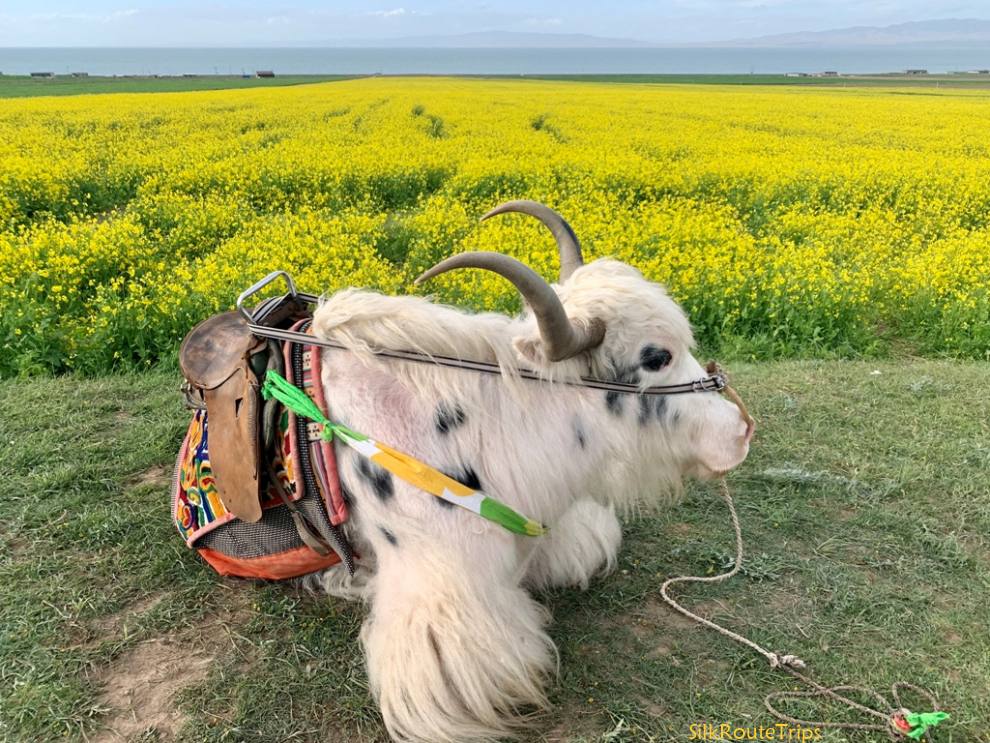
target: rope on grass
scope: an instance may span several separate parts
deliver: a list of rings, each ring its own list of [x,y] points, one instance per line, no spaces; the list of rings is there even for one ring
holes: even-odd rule
[[[901,681],[895,682],[890,689],[893,703],[875,690],[855,685],[823,686],[800,671],[807,666],[797,655],[772,652],[753,641],[689,610],[669,596],[668,589],[677,583],[719,583],[736,575],[741,569],[743,558],[743,541],[740,523],[727,482],[723,478],[720,482],[720,491],[729,511],[735,535],[736,556],[732,569],[716,576],[684,576],[669,578],[660,587],[661,598],[673,609],[688,618],[748,647],[765,658],[772,669],[783,669],[812,689],[811,691],[794,691],[772,692],[765,697],[764,704],[769,713],[778,720],[796,725],[821,728],[836,728],[885,732],[891,740],[910,739],[931,741],[930,729],[950,716],[940,710],[937,699],[929,690]],[[817,698],[830,699],[878,720],[874,723],[812,721],[796,718],[777,709],[773,703],[786,700]],[[928,713],[914,713],[903,706],[900,699],[900,690],[909,690],[927,699],[933,711]],[[860,703],[843,694],[850,692],[859,693],[872,698],[876,704],[872,707]]]

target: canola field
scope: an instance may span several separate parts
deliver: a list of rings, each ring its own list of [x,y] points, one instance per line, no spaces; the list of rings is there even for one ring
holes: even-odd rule
[[[990,91],[628,85],[538,81],[370,78],[291,88],[0,100],[0,376],[142,367],[173,357],[181,337],[198,319],[231,306],[238,293],[270,270],[285,268],[308,291],[327,292],[352,284],[387,292],[431,292],[444,301],[478,309],[512,310],[519,304],[510,285],[483,272],[457,272],[415,289],[411,279],[438,259],[462,250],[501,250],[522,259],[549,278],[557,274],[553,241],[535,220],[510,215],[479,225],[478,216],[507,198],[533,198],[557,209],[573,224],[588,257],[613,256],[633,263],[683,303],[706,351],[746,358],[907,354],[988,358],[990,342]]]

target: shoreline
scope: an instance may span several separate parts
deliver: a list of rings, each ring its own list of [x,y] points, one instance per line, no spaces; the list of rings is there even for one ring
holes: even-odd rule
[[[0,73],[0,99],[24,97],[114,93],[186,92],[233,89],[281,87],[370,78],[445,78],[471,80],[522,80],[585,83],[825,87],[869,87],[948,88],[959,90],[990,90],[990,73],[912,73],[896,72],[849,74],[703,74],[675,73],[665,74],[631,73],[587,74],[446,74],[424,73],[382,74],[301,74],[279,75],[277,70],[270,76],[235,74],[131,75],[92,75],[81,72],[62,74],[8,75]]]

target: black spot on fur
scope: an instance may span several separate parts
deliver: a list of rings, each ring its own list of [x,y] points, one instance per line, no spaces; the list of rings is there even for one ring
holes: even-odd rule
[[[580,419],[576,418],[573,424],[574,435],[579,447],[583,450],[586,449],[587,444],[587,440],[583,425]]]
[[[385,470],[378,465],[370,461],[363,457],[358,459],[357,468],[358,473],[368,481],[376,495],[381,501],[386,501],[394,496],[394,486],[391,475]]]
[[[475,490],[482,490],[481,482],[476,472],[470,467],[466,467],[460,477],[453,477],[466,486]]]
[[[623,398],[627,393],[611,390],[606,392],[605,399],[606,405],[609,412],[617,416],[622,414],[623,410]],[[614,381],[625,384],[638,384],[640,381],[640,376],[636,368],[625,368],[616,366]]]
[[[668,398],[665,396],[658,396],[654,398],[654,406],[656,417],[662,423],[666,422],[664,420],[668,406]]]
[[[665,396],[655,396],[639,395],[639,412],[638,421],[641,426],[645,426],[655,417],[657,421],[663,423],[668,401]]]
[[[462,408],[455,403],[451,404],[441,402],[437,407],[434,417],[435,426],[438,432],[445,435],[465,422],[466,416]]]
[[[642,348],[640,354],[640,363],[643,368],[652,371],[658,371],[666,367],[672,361],[672,355],[669,350],[660,348],[654,345],[650,344]]]
[[[396,536],[389,530],[383,526],[379,526],[380,531],[384,537],[391,545],[395,546],[399,545]]]
[[[466,467],[458,471],[441,471],[446,475],[452,479],[466,486],[475,490],[483,490],[480,479],[474,469],[470,467]],[[434,499],[441,507],[448,508],[454,508],[454,504],[441,498]]]
[[[605,397],[605,401],[608,411],[615,415],[622,415],[622,393],[612,390],[606,392]]]
[[[644,426],[649,422],[652,412],[652,402],[648,396],[644,395],[639,395],[639,409],[638,422],[640,426]]]
[[[339,481],[340,485],[341,498],[348,509],[353,509],[356,504],[352,491],[341,477]]]

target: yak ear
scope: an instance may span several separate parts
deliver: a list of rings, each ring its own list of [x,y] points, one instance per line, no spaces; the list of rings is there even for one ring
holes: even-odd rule
[[[548,362],[543,341],[538,333],[533,335],[522,335],[514,337],[512,343],[519,358],[522,362],[536,367],[545,366]]]

